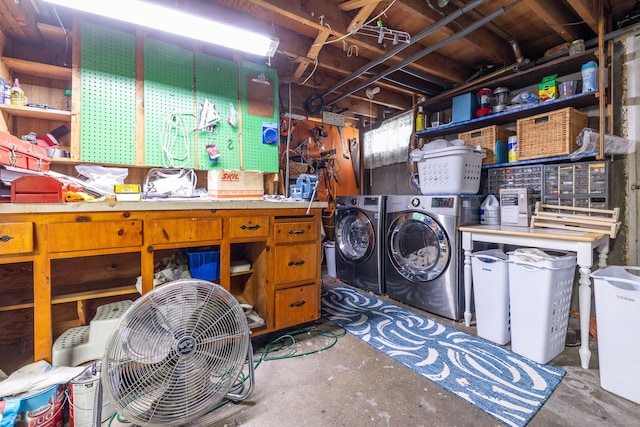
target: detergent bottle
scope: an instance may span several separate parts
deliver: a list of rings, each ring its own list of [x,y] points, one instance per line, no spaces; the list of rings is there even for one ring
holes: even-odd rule
[[[20,86],[18,78],[15,78],[14,83],[10,90],[11,101],[11,105],[18,106],[25,106],[25,98],[24,93]]]
[[[495,195],[491,191],[487,196],[482,203],[480,207],[480,220],[481,224],[486,225],[500,225],[499,206],[499,202]]]

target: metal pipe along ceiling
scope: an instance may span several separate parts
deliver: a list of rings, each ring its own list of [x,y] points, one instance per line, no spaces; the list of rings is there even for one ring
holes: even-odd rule
[[[321,96],[323,97],[335,91],[339,88],[359,77],[367,71],[385,61],[411,45],[444,26],[456,19],[460,16],[485,2],[487,0],[476,0],[468,5],[457,10],[445,18],[439,21],[430,27],[414,36],[411,37],[411,43],[403,43],[397,46],[376,60],[365,65],[356,71],[325,91]],[[434,78],[431,82],[440,85],[441,82]]]
[[[368,86],[394,72],[438,49],[450,43],[463,37],[472,32],[501,15],[505,13],[506,9],[504,6],[495,11],[461,31],[417,53],[398,64],[384,71],[372,78],[362,83],[342,94],[338,97],[328,102],[326,105],[331,105]]]

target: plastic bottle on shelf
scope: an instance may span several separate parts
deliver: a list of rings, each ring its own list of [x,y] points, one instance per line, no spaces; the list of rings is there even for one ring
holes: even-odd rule
[[[424,130],[424,115],[423,106],[418,106],[418,111],[416,117],[416,131],[419,131]]]
[[[25,96],[23,91],[20,86],[18,78],[14,78],[14,83],[10,90],[11,105],[18,106],[25,106]]]
[[[598,67],[595,61],[590,61],[581,66],[582,82],[582,93],[594,92],[598,90],[597,77]]]
[[[491,191],[487,196],[482,203],[480,207],[480,220],[481,224],[486,225],[500,225],[499,202],[495,195]]]
[[[508,162],[514,162],[518,160],[517,157],[517,136],[510,136],[508,139]]]
[[[72,101],[71,100],[72,91],[68,89],[64,91],[64,102],[63,109],[67,111],[71,111],[71,105]]]

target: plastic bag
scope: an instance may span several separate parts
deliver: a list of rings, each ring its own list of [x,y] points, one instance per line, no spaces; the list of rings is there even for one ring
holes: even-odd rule
[[[144,187],[144,191],[148,196],[159,195],[165,195],[185,197],[193,197],[196,188],[197,178],[193,169],[171,168],[154,168],[149,170],[145,179]]]
[[[589,128],[584,128],[576,138],[576,143],[581,147],[570,155],[571,160],[577,160],[589,153],[599,151],[599,134],[596,130]],[[629,154],[636,152],[636,144],[635,140],[631,140],[613,135],[604,134],[604,155]]]
[[[128,174],[128,168],[105,167],[98,165],[75,165],[76,170],[81,176],[85,177],[87,182],[93,187],[102,190],[106,194],[115,194],[114,187],[117,184],[123,184]]]

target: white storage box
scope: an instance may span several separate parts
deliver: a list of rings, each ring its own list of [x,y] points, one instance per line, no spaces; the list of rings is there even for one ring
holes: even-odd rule
[[[539,363],[547,363],[563,351],[565,344],[570,305],[577,261],[576,254],[556,251],[545,251],[529,248],[521,248],[509,253],[509,284],[511,319],[511,345],[514,352]]]
[[[637,358],[640,353],[640,340],[636,334],[640,324],[640,267],[630,267],[610,266],[593,272],[591,276],[594,280],[594,288],[597,325],[600,383],[602,388],[634,402],[640,404],[640,365]]]
[[[422,160],[418,161],[418,169],[421,194],[450,194],[454,193],[475,194],[479,191],[482,160],[486,155],[484,150],[478,151],[468,146],[454,146],[424,151]]]
[[[511,340],[510,323],[509,292],[509,274],[508,263],[509,257],[500,248],[476,252],[472,254],[472,271],[477,334],[481,337],[501,345],[507,344]]]
[[[263,172],[259,171],[225,170],[221,169],[219,170],[212,170],[208,171],[208,196],[217,200],[263,200],[264,190]]]

